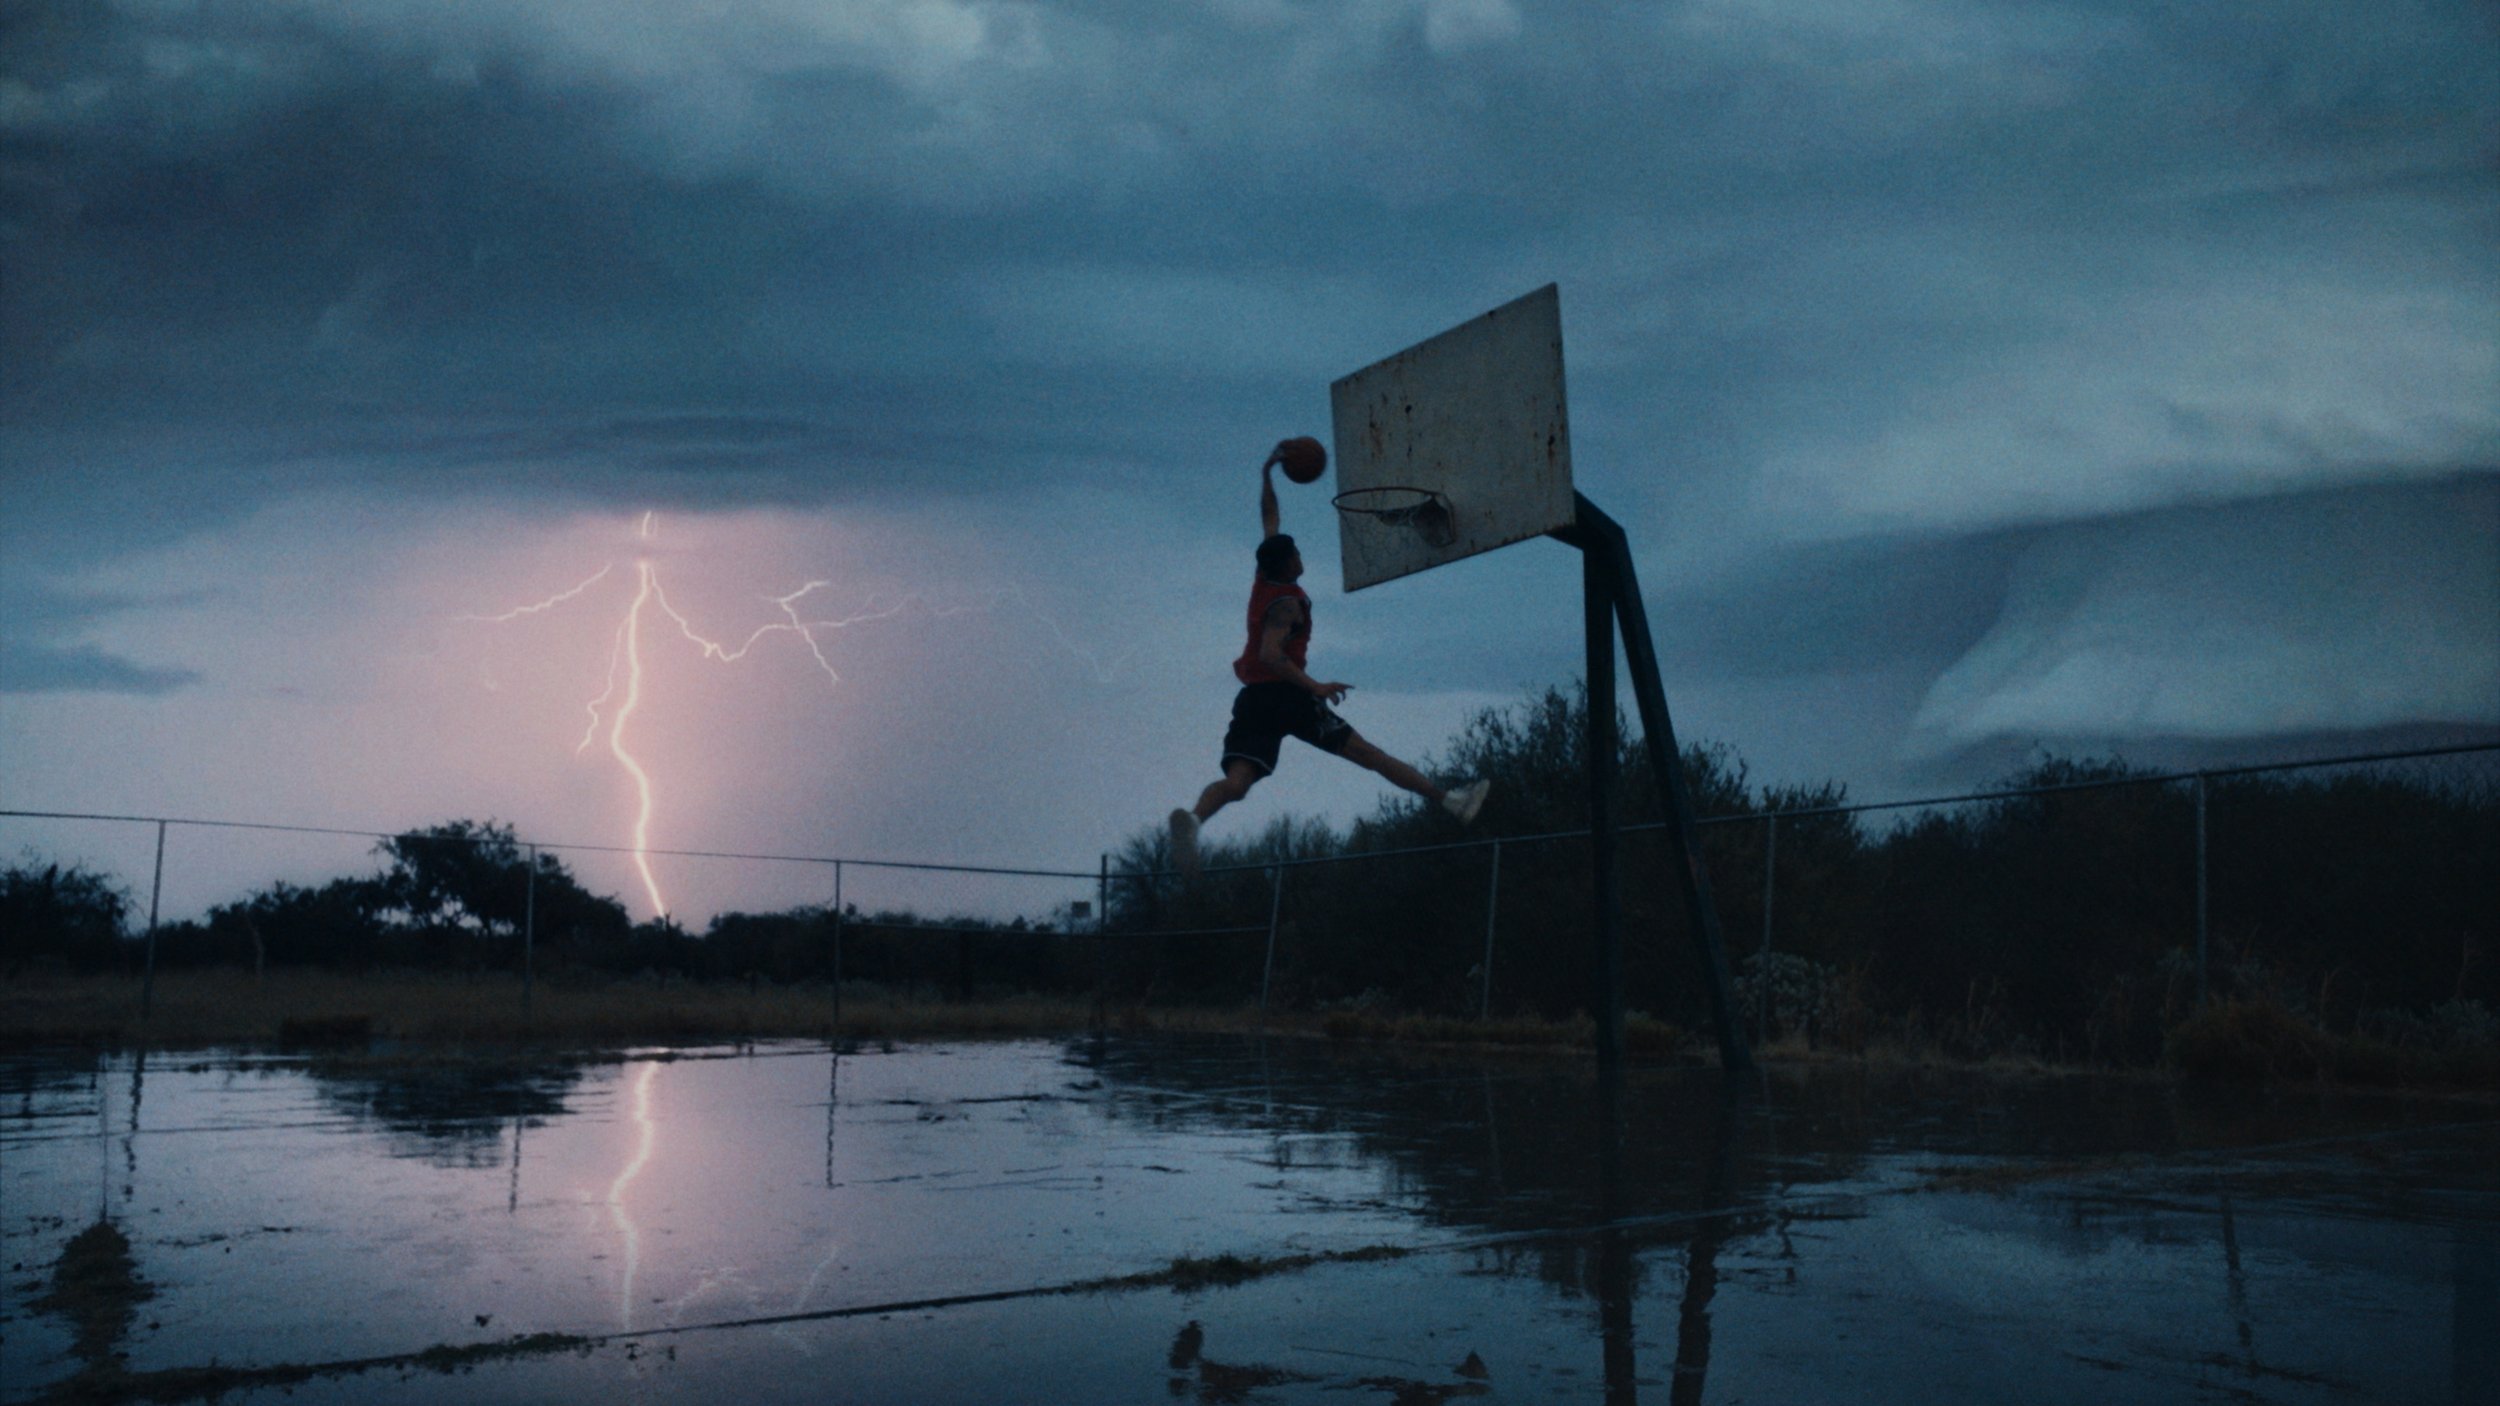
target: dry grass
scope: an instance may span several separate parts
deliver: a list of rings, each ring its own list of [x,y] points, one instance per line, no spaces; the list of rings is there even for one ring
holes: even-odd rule
[[[1756,1052],[1767,1063],[1820,1064],[1846,1064],[1885,1070],[1941,1070],[1970,1071],[2013,1077],[2080,1075],[2159,1074],[2157,1070],[2132,1069],[2048,1059],[2023,1051],[2000,1051],[1977,1056],[1953,1053],[1934,1040],[1893,1037],[1872,1038],[1859,1048],[1813,1047],[1798,1036],[1784,1036]]]
[[[1315,1018],[1315,1029],[1332,1039],[1394,1043],[1587,1051],[1595,1038],[1595,1023],[1584,1014],[1564,1021],[1515,1016],[1486,1021],[1452,1016],[1378,1014],[1366,1012],[1332,1011]],[[1625,1019],[1623,1037],[1626,1052],[1646,1056],[1702,1054],[1706,1045],[1672,1023],[1633,1013]]]
[[[879,992],[846,991],[838,1016],[830,988],[638,980],[538,983],[525,1013],[518,978],[414,972],[356,974],[290,969],[258,978],[235,970],[159,973],[149,1018],[141,1019],[139,983],[121,977],[28,976],[0,988],[0,1043],[178,1047],[211,1044],[347,1045],[373,1038],[433,1043],[529,1040],[561,1043],[1042,1034],[1086,1029],[1094,1013],[1088,1001],[1021,997],[962,1004],[913,1000]],[[1185,1023],[1179,1016],[1137,1013],[1125,1023],[1160,1029]]]
[[[1099,1011],[1089,999],[1005,995],[967,1003],[922,999],[856,984],[846,987],[838,1014],[830,987],[639,979],[539,981],[525,1016],[517,977],[410,971],[347,973],[291,968],[261,976],[221,969],[159,973],[149,1018],[141,1019],[139,983],[126,977],[30,973],[0,988],[0,1044],[185,1047],[219,1044],[354,1048],[378,1040],[439,1045],[525,1041],[577,1045],[799,1038],[888,1039],[1066,1034],[1105,1025],[1124,1031],[1247,1032],[1262,1028],[1257,1008],[1115,1006]],[[1334,1014],[1278,1014],[1264,1024],[1270,1035],[1585,1053],[1593,1030],[1587,1018],[1555,1021]],[[1694,1046],[1684,1031],[1636,1016],[1626,1024],[1626,1045],[1635,1054],[1661,1054]]]
[[[1262,1025],[1256,1007],[1097,1007],[1088,998],[1009,995],[956,1003],[852,983],[837,1010],[829,987],[615,978],[541,980],[525,1014],[518,977],[411,971],[353,973],[287,968],[260,978],[232,969],[159,973],[150,1018],[141,1019],[139,982],[126,977],[29,972],[0,985],[0,1044],[178,1048],[224,1044],[353,1049],[381,1041],[437,1046],[523,1042],[577,1046],[770,1039],[887,1039],[1061,1035],[1093,1029],[1268,1034],[1355,1042],[1583,1055],[1594,1036],[1589,1019],[1471,1018],[1362,1012],[1278,1013]],[[2150,1079],[2177,1076],[2247,1081],[2316,1081],[2500,1091],[2500,1051],[2484,1048],[2433,1053],[2329,1034],[2276,1008],[2225,1002],[2173,1029],[2164,1066],[2132,1071]],[[1932,1040],[1875,1037],[1853,1048],[1813,1047],[1791,1034],[1754,1051],[1764,1065],[1976,1070],[2011,1076],[2128,1073],[2010,1053],[1980,1058],[1947,1052]],[[1716,1045],[1704,1036],[1636,1013],[1626,1021],[1625,1048],[1636,1058],[1712,1063]]]
[[[2500,1049],[2487,1045],[2447,1050],[2399,1047],[2367,1037],[2329,1032],[2310,1019],[2263,1000],[2225,1001],[2215,1003],[2170,1030],[2165,1058],[2178,1070],[2194,1077],[2244,1081],[2310,1081],[2429,1088],[2446,1087],[2487,1092],[2500,1091]]]

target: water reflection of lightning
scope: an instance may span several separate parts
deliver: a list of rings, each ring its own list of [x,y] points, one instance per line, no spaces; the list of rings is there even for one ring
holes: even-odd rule
[[[612,1219],[622,1238],[624,1260],[620,1296],[621,1330],[633,1330],[640,1241],[638,1228],[627,1209],[625,1199],[626,1190],[641,1173],[652,1155],[656,1138],[656,1125],[650,1116],[650,1088],[660,1064],[646,1061],[633,1085],[632,1119],[639,1131],[634,1152],[610,1186],[607,1199]]]

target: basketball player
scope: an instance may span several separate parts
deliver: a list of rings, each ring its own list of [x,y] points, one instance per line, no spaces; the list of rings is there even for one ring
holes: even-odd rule
[[[1256,550],[1257,573],[1248,606],[1246,646],[1232,667],[1241,684],[1223,744],[1222,777],[1206,786],[1192,809],[1174,809],[1169,820],[1172,856],[1176,867],[1192,877],[1199,871],[1198,836],[1201,824],[1275,770],[1283,738],[1289,735],[1373,771],[1403,789],[1438,804],[1464,824],[1472,822],[1482,805],[1489,783],[1480,779],[1446,792],[1427,776],[1366,740],[1328,706],[1343,700],[1350,684],[1316,679],[1307,672],[1306,656],[1311,630],[1310,599],[1297,583],[1305,568],[1293,538],[1280,532],[1279,504],[1272,476],[1279,455],[1272,453],[1262,468],[1261,510],[1263,539]]]

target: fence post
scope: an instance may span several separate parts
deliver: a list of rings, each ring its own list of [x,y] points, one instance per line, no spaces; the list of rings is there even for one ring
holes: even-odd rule
[[[1779,816],[1775,811],[1766,814],[1765,864],[1763,882],[1763,931],[1756,973],[1758,1042],[1767,1043],[1770,1038],[1771,996],[1773,982],[1769,960],[1772,950],[1777,836]]]
[[[844,913],[842,860],[835,860],[834,865],[834,880],[831,977],[832,981],[832,1017],[837,1036],[841,1028]]]
[[[167,822],[161,819],[156,822],[157,838],[148,925],[143,963],[143,979],[141,1013],[143,1021],[149,1018],[152,1008],[153,971],[155,963],[163,862],[166,838]]]
[[[525,1022],[531,1014],[534,980],[535,879],[539,861],[539,847],[533,843],[528,848],[528,871],[526,877],[524,933],[524,976],[521,1005]]]
[[[1267,932],[1266,954],[1263,966],[1259,1021],[1261,1028],[1265,1026],[1268,1014],[1270,991],[1281,905],[1281,897],[1285,868],[1281,861],[1272,868],[1271,893],[1271,908]]]
[[[1495,934],[1497,923],[1500,862],[1502,847],[1499,838],[1492,842],[1488,891],[1484,953],[1481,968],[1481,984],[1479,1010],[1479,1021],[1489,1021]]]
[[[1102,1021],[1107,1001],[1107,971],[1106,958],[1109,911],[1109,886],[1108,853],[1104,852],[1099,855],[1097,920],[1094,948],[1095,969],[1094,1016],[1098,1026]]]
[[[2195,778],[2196,865],[2196,960],[2197,972],[2196,1005],[2200,1012],[2207,1002],[2208,967],[2207,776],[2200,771]]]

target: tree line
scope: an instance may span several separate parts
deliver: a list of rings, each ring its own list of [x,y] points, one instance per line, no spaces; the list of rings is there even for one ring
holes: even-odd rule
[[[301,966],[353,971],[389,970],[518,971],[526,959],[542,977],[643,975],[797,983],[834,977],[838,929],[843,977],[968,996],[994,990],[1048,988],[1078,965],[1045,939],[1066,925],[1065,918],[993,918],[823,905],[767,913],[723,912],[697,933],[667,919],[633,922],[621,900],[587,890],[555,854],[531,851],[507,823],[459,820],[388,837],[375,846],[380,871],[307,886],[281,881],[194,918],[159,925],[154,959],[160,968]],[[106,874],[28,859],[0,869],[0,972],[16,975],[38,965],[85,973],[131,970],[142,959],[143,919],[127,890]]]
[[[1550,837],[1586,824],[1585,695],[1553,688],[1475,716],[1431,764],[1440,774],[1490,777],[1492,797],[1471,831],[1401,795],[1346,827],[1290,816],[1241,839],[1208,841],[1202,882],[1174,878],[1161,826],[1135,831],[1111,854],[1106,912],[991,918],[819,906],[716,916],[700,934],[666,921],[633,923],[619,900],[585,890],[556,855],[530,852],[507,825],[464,820],[390,837],[376,847],[381,870],[312,887],[281,883],[158,931],[160,966],[515,969],[528,922],[537,970],[806,982],[835,976],[953,995],[1098,989],[1117,1002],[1238,1004],[1270,989],[1279,1008],[1565,1019],[1590,1006],[1593,962],[1587,841]],[[2017,1051],[2135,1065],[2152,1059],[2198,997],[2196,816],[2193,790],[2112,760],[2042,755],[1993,789],[2041,792],[1875,819],[1847,811],[1843,784],[1759,785],[1730,748],[1693,746],[1682,757],[1741,1009],[1760,1035],[1854,1044],[1887,1034],[1971,1054]],[[2215,777],[2207,783],[2207,996],[2267,1002],[2325,1026],[2421,1042],[2498,1036],[2500,788],[2384,769]],[[1628,1005],[1684,1029],[1702,1029],[1707,1011],[1643,737],[1620,728],[1615,812],[1628,827],[1620,857]],[[0,968],[127,969],[136,958],[130,898],[108,876],[30,859],[0,871]]]
[[[1883,817],[1848,812],[1845,785],[1758,785],[1731,748],[1691,745],[1681,756],[1740,1006],[1756,1033],[1856,1045],[1884,1036],[1964,1054],[2022,1053],[2127,1064],[2149,1063],[2198,999],[2195,789],[2118,760],[2041,755],[1987,789],[2036,793]],[[1475,828],[1463,835],[1435,808],[1401,797],[1344,830],[1288,817],[1256,835],[1204,847],[1209,880],[1190,888],[1156,877],[1170,859],[1160,830],[1139,831],[1115,854],[1110,927],[1142,933],[1221,927],[1277,906],[1279,940],[1272,970],[1262,940],[1140,940],[1117,951],[1113,979],[1169,997],[1253,994],[1265,982],[1284,1006],[1559,1018],[1589,1009],[1595,982],[1587,841],[1545,837],[1587,824],[1585,694],[1550,689],[1474,717],[1432,769],[1496,783]],[[2499,1041],[2500,786],[2387,768],[2219,776],[2207,780],[2205,996],[2269,1004],[2331,1029],[2415,1042]],[[1667,829],[1624,833],[1619,857],[1628,1006],[1691,1031],[1709,1018]],[[1630,828],[1665,818],[1637,727],[1619,727],[1614,813]],[[1392,856],[1392,851],[1503,837],[1497,876],[1487,844]],[[1258,867],[1283,859],[1344,861],[1291,867],[1281,892]]]

